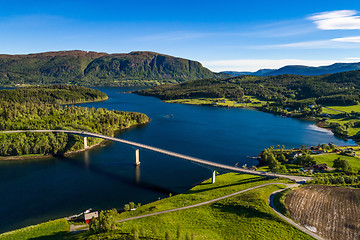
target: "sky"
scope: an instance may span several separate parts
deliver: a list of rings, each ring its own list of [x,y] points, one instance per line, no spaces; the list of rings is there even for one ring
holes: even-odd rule
[[[287,65],[299,65],[318,66],[327,65],[337,62],[360,62],[360,0],[311,0],[294,1],[272,0],[232,1],[228,0],[216,1],[190,0],[174,1],[115,0],[87,1],[68,0],[56,1],[33,1],[0,0],[0,54],[23,54],[67,50],[78,50],[114,53],[126,53],[134,51],[151,51],[199,61],[206,67],[213,71],[254,71],[264,68],[277,68]]]

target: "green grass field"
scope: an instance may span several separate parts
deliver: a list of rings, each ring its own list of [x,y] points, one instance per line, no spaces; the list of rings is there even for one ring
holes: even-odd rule
[[[324,154],[326,155],[322,155],[318,156],[314,155],[314,160],[319,164],[325,163],[330,167],[332,167],[333,163],[334,160],[340,157],[342,159],[344,159],[348,161],[354,171],[356,171],[360,170],[360,158],[358,157],[347,156],[335,154]]]
[[[216,181],[213,185],[210,179],[194,187],[186,193],[159,200],[140,207],[135,211],[124,212],[119,215],[119,219],[190,205],[212,199],[255,186],[271,182],[279,182],[279,185],[270,185],[210,204],[194,208],[130,221],[118,224],[117,229],[106,233],[94,234],[89,231],[76,234],[64,233],[66,224],[57,227],[50,231],[48,223],[41,224],[31,227],[38,230],[32,232],[24,228],[11,233],[6,233],[7,237],[2,239],[99,239],[313,239],[280,219],[268,205],[268,196],[274,191],[285,187],[280,183],[288,183],[288,180],[276,180],[266,179],[262,177],[242,174],[229,173],[217,176]],[[134,238],[134,233],[140,237]],[[170,238],[165,238],[166,233]],[[25,236],[20,238],[17,236]]]
[[[267,186],[207,205],[199,207],[130,221],[119,224],[118,229],[112,232],[94,235],[87,233],[77,234],[78,239],[125,239],[133,234],[134,230],[138,233],[141,239],[165,239],[166,233],[172,239],[178,239],[179,234],[181,239],[199,239],[313,239],[284,222],[276,216],[268,205],[267,200],[270,193],[284,187],[280,184],[274,185]],[[251,187],[274,181],[255,176],[246,175],[240,174],[231,173],[218,176],[215,184],[211,184],[209,180],[193,188],[189,192],[164,199],[142,206],[135,211],[131,211],[120,214],[121,219],[144,214],[190,205],[212,199]],[[287,182],[285,179],[281,182]]]
[[[69,223],[64,219],[60,219],[51,221],[31,226],[9,232],[0,234],[0,240],[16,240],[39,239],[63,239],[69,230]]]
[[[332,109],[322,108],[322,113],[330,114],[334,115],[341,114],[339,112],[331,110]],[[330,105],[329,108],[332,108]]]
[[[359,105],[343,106],[326,106],[328,107],[332,109],[333,109],[345,112],[350,113],[353,111],[356,112],[360,112],[360,105],[358,104]],[[330,109],[329,111],[331,111]]]
[[[211,105],[215,102],[217,102],[216,106],[229,107],[237,107],[241,108],[246,107],[260,107],[266,104],[268,102],[266,101],[262,101],[253,96],[247,96],[249,95],[243,97],[246,99],[248,99],[252,101],[252,103],[238,103],[234,101],[224,98],[204,98],[184,99],[168,100],[165,102],[174,103],[190,104],[195,105]],[[224,101],[225,99],[225,102],[218,102],[220,101]],[[258,103],[253,103],[255,102],[260,102]]]
[[[341,114],[341,112],[333,111],[335,110],[351,113],[352,111],[356,112],[360,112],[360,105],[353,105],[351,106],[327,106],[328,108],[332,108],[330,109],[322,108],[322,113],[330,114],[333,115],[337,115]],[[345,125],[346,123],[353,122],[357,122],[360,120],[358,119],[338,118],[335,117],[327,120],[327,124],[333,123],[337,123],[341,125]],[[349,137],[350,136],[355,135],[360,131],[360,128],[358,127],[350,127],[347,129]]]

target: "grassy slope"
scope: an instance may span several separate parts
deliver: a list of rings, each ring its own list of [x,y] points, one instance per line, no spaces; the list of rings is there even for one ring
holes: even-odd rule
[[[345,112],[350,113],[353,111],[356,112],[360,112],[360,105],[352,105],[350,106],[328,106],[329,108]]]
[[[196,208],[130,221],[124,223],[120,223],[118,230],[108,233],[93,235],[89,239],[118,239],[122,234],[131,235],[133,229],[137,229],[141,237],[154,237],[157,239],[163,239],[167,231],[174,240],[179,228],[182,240],[187,235],[193,236],[196,239],[311,239],[311,238],[280,220],[272,211],[267,202],[268,197],[270,193],[281,188],[281,185],[271,185],[214,203]],[[266,180],[260,177],[230,173],[224,175],[218,176],[215,184],[210,184],[210,179],[192,189],[187,193],[178,195],[142,206],[135,211],[121,213],[120,218],[125,218],[136,215],[140,215],[152,212],[156,212],[193,204],[211,199],[245,189],[254,186],[274,181],[275,180]],[[83,239],[89,237],[89,233],[76,235],[78,238]]]
[[[342,159],[343,159],[347,160],[354,170],[356,171],[360,170],[360,158],[358,157],[354,157],[341,155],[335,154],[324,154],[326,155],[322,155],[318,156],[314,155],[314,160],[318,163],[320,164],[325,163],[329,166],[332,167],[333,163],[334,160],[340,157]]]
[[[25,228],[12,232],[6,234],[7,238],[1,238],[0,239],[19,239],[16,236],[26,236],[20,239],[30,239],[36,237],[42,237],[42,239],[134,239],[133,232],[135,228],[142,239],[164,239],[165,234],[169,233],[172,239],[176,239],[177,232],[180,230],[180,239],[185,239],[186,235],[194,238],[192,239],[313,239],[284,222],[276,216],[268,205],[267,199],[271,192],[283,188],[281,182],[287,182],[284,180],[277,180],[280,184],[267,186],[244,193],[237,196],[222,200],[215,203],[181,211],[120,223],[117,229],[107,233],[97,234],[93,234],[88,231],[83,233],[73,234],[66,234],[61,232],[65,229],[60,226],[50,232],[48,223],[37,225],[31,228],[37,229],[37,234],[30,232]],[[151,212],[155,212],[192,204],[204,201],[262,184],[275,181],[256,176],[231,173],[218,176],[215,184],[211,184],[210,179],[192,188],[189,192],[164,199],[142,206],[135,211],[125,212],[120,214],[120,218],[126,218],[135,215],[140,215]]]
[[[42,237],[44,237],[40,239],[46,239],[48,235],[50,237],[55,240],[56,238],[61,239],[69,230],[69,226],[68,222],[64,219],[59,219],[57,220],[51,221],[32,226],[30,226],[2,234],[0,234],[0,239],[3,240],[18,240],[33,239]]]
[[[356,105],[346,106],[326,106],[331,109],[328,109],[324,108],[322,110],[323,113],[335,115],[335,116],[341,114],[341,112],[337,112],[340,111],[347,112],[347,113],[356,112],[360,113],[360,104]],[[346,123],[353,122],[358,122],[358,119],[350,119],[342,117],[340,118],[327,119],[327,123],[337,123],[341,125],[345,125]],[[348,130],[348,135],[351,136],[357,134],[360,130],[360,128],[358,127],[349,127]],[[332,109],[337,110],[339,111],[335,111],[331,110]]]
[[[253,96],[245,96],[243,97],[252,101],[252,103],[238,103],[235,101],[230,100],[226,98],[193,98],[185,99],[167,100],[164,102],[175,103],[189,104],[196,105],[213,105],[214,102],[217,102],[216,106],[229,107],[261,107],[267,103],[267,101],[263,101]],[[223,101],[221,100],[225,100],[225,102],[220,102],[218,101]],[[255,102],[261,102],[259,103],[253,103]]]

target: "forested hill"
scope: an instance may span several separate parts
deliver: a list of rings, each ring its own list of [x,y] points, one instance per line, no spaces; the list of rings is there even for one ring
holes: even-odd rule
[[[115,131],[135,125],[147,123],[149,119],[145,114],[132,112],[124,112],[100,108],[96,109],[69,105],[62,106],[59,104],[100,100],[107,98],[106,94],[99,91],[83,87],[63,86],[33,87],[27,87],[16,89],[0,91],[0,131],[7,130],[46,129],[50,130],[55,129],[78,130],[87,131],[106,135],[113,136]],[[78,136],[61,133],[12,133],[8,134],[0,133],[0,156],[15,156],[31,154],[60,154],[78,150],[83,148],[83,139]],[[99,143],[103,140],[96,138],[88,138],[88,147]]]
[[[241,99],[244,94],[256,96],[263,100],[272,101],[283,104],[286,102],[297,102],[301,101],[305,104],[336,104],[340,105],[349,104],[355,104],[359,101],[360,87],[360,70],[346,72],[327,75],[315,76],[285,75],[264,77],[254,76],[241,76],[225,79],[212,79],[192,81],[176,85],[164,85],[136,92],[139,94],[155,96],[165,100],[187,98],[197,98],[201,97]]]
[[[225,73],[216,74],[205,68],[198,62],[152,52],[132,52],[128,54],[112,54],[81,51],[62,51],[60,52],[52,52],[24,55],[0,55],[0,86],[14,86],[18,84],[44,85],[49,84],[69,84],[87,86],[151,86],[163,83],[175,83],[204,78],[211,78],[230,77]]]
[[[0,90],[0,102],[2,101],[23,103],[26,102],[39,103],[52,104],[65,104],[80,103],[98,101],[105,100],[109,97],[104,93],[100,91],[94,89],[83,87],[67,85],[50,85],[52,86],[36,87],[26,87],[18,88],[10,90]]]

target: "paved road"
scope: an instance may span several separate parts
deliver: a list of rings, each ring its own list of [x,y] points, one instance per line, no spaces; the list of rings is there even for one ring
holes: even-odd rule
[[[270,206],[277,215],[284,220],[298,229],[303,232],[311,236],[316,239],[321,240],[326,240],[313,232],[299,225],[289,218],[288,218],[279,212],[274,205],[273,200],[274,197],[276,193],[283,191],[288,188],[295,187],[299,186],[299,184],[294,184],[290,185],[287,185],[287,188],[278,190],[274,192],[269,196],[268,201]]]
[[[224,196],[210,200],[196,204],[178,208],[147,214],[142,215],[119,220],[116,222],[123,222],[142,218],[173,212],[179,211],[183,210],[197,207],[205,205],[219,201],[227,198],[232,197],[245,192],[259,188],[270,185],[286,185],[287,187],[291,187],[298,186],[298,184],[293,184],[273,183],[267,183],[265,184],[264,184],[249,188]],[[87,230],[90,228],[85,228],[87,225],[77,225],[79,226],[72,225],[70,229],[70,233],[71,232],[81,231],[79,230],[77,229],[82,228],[84,229],[80,230],[82,231]]]
[[[103,139],[118,142],[137,147],[161,153],[167,155],[187,160],[193,162],[201,164],[217,170],[224,170],[228,172],[246,173],[247,174],[264,176],[271,177],[275,177],[273,178],[279,177],[286,178],[298,182],[309,181],[313,179],[310,177],[295,176],[266,172],[255,171],[241,168],[230,166],[201,159],[181,154],[158,148],[147,145],[126,140],[107,136],[95,133],[81,131],[69,130],[13,130],[11,131],[4,131],[0,132],[1,133],[21,133],[25,132],[40,133],[49,132],[58,133],[62,132],[63,133],[73,134],[82,136],[102,138]]]

